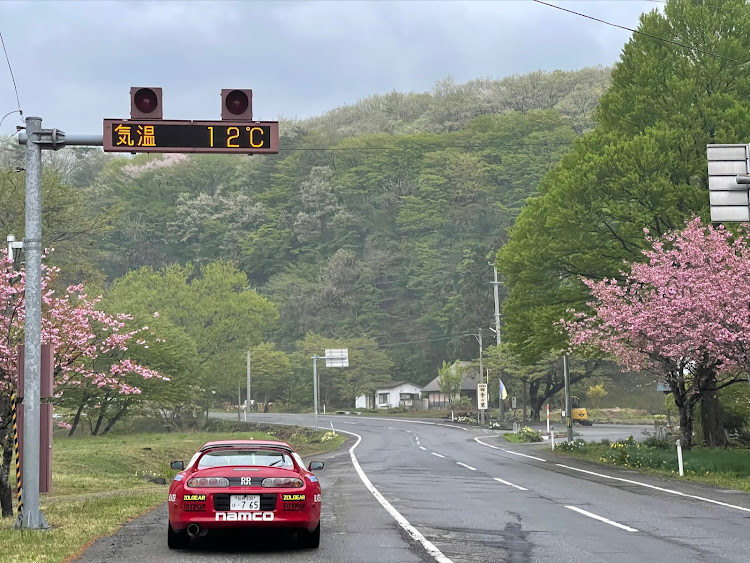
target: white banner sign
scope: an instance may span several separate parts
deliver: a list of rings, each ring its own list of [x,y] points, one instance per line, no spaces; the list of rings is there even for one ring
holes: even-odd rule
[[[478,404],[478,409],[483,410],[487,410],[488,406],[488,401],[487,384],[478,384],[477,388]]]

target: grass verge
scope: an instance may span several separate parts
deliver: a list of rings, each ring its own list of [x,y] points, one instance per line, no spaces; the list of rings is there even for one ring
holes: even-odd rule
[[[570,444],[563,442],[555,449],[556,453],[578,458],[608,466],[626,468],[648,474],[677,479],[683,481],[693,481],[723,488],[750,492],[750,449],[727,449],[695,447],[689,451],[683,451],[684,477],[680,477],[679,473],[676,449],[652,446],[627,440],[608,443],[588,443],[581,440],[576,440]]]
[[[45,531],[18,531],[13,529],[14,519],[0,520],[0,559],[5,563],[28,562],[64,562],[98,537],[115,532],[121,525],[165,501],[169,486],[153,483],[161,477],[168,485],[176,472],[169,468],[169,461],[179,459],[188,460],[203,443],[229,437],[239,439],[281,439],[292,444],[303,457],[338,448],[347,438],[327,432],[292,427],[266,427],[250,432],[231,432],[109,435],[101,437],[54,438],[52,492],[41,496],[41,508],[52,529]]]

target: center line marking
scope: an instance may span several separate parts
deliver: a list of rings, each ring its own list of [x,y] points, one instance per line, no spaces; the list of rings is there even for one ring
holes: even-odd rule
[[[474,468],[468,465],[461,462],[456,462],[457,464],[466,468],[473,471],[476,471],[476,468]]]
[[[434,452],[430,452],[432,453],[432,455],[442,458],[445,458],[445,456]]]
[[[501,483],[515,488],[523,491],[527,491],[529,489],[514,484],[499,478],[495,478],[493,479]]]
[[[634,528],[627,526],[592,513],[579,508],[574,506],[566,505],[566,508],[570,509],[586,516],[600,521],[616,527],[620,528],[629,532],[638,532],[638,530]]]
[[[422,450],[426,451],[428,449],[420,445],[419,448]]]

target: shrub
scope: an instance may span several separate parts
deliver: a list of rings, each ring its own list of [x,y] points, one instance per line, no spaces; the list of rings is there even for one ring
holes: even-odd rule
[[[519,433],[524,439],[530,442],[542,442],[542,437],[540,433],[527,426],[520,429]]]

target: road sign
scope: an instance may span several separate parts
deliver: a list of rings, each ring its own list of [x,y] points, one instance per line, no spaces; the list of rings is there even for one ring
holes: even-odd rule
[[[748,185],[738,183],[738,177],[747,176],[750,171],[750,147],[745,144],[716,144],[707,146],[709,185],[710,209],[712,222],[744,222],[750,220],[750,205]]]
[[[105,152],[190,153],[274,154],[279,152],[279,122],[217,121],[163,120],[138,120],[104,119],[103,146]]]
[[[325,355],[326,367],[349,367],[348,349],[325,349]]]
[[[478,407],[479,410],[487,410],[488,406],[487,384],[481,383],[477,385]]]

